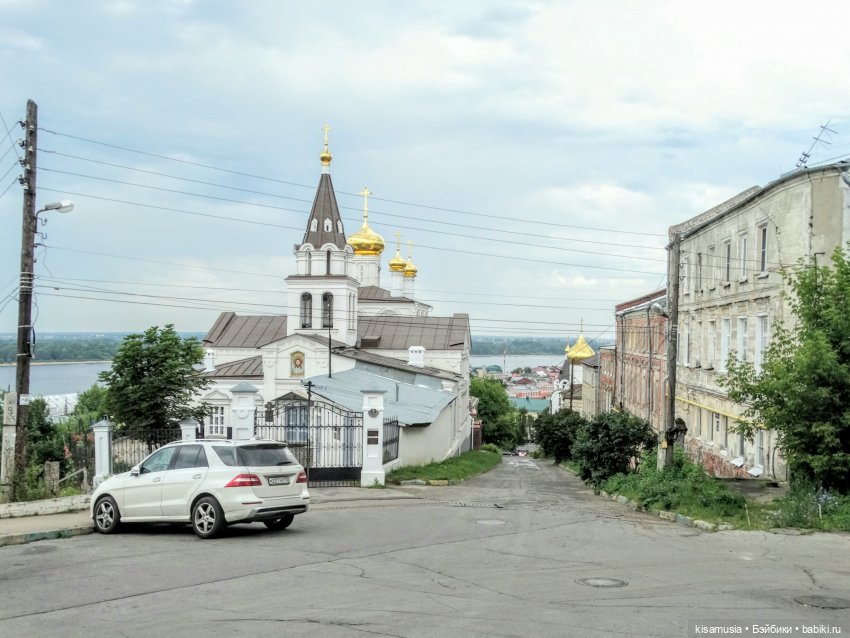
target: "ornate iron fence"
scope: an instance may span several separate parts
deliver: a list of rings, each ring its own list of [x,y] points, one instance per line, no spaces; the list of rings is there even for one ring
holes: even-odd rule
[[[384,419],[383,429],[384,427],[383,438],[383,464],[398,459],[399,449],[400,428],[397,417],[388,417]]]
[[[174,441],[181,440],[181,430],[176,429],[140,430],[114,430],[112,440],[112,469],[113,473],[125,472],[142,461],[150,454],[164,445]]]
[[[255,436],[285,442],[307,472],[309,486],[359,486],[363,459],[363,421],[361,412],[349,411],[334,404],[319,400],[305,399],[290,394],[267,404],[262,423],[255,419]]]

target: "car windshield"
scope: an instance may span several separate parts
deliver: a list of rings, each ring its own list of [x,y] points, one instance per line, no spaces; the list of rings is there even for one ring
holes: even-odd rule
[[[236,448],[238,457],[243,465],[251,467],[261,467],[285,465],[291,464],[295,462],[285,446],[280,444],[270,443],[241,446]]]

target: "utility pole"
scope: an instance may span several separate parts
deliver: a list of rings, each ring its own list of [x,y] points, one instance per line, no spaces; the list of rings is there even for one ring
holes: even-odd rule
[[[21,161],[23,170],[21,181],[23,189],[23,212],[19,299],[16,371],[17,421],[16,425],[14,494],[16,499],[20,497],[25,475],[29,397],[32,326],[32,301],[34,278],[34,248],[36,228],[36,190],[37,106],[34,101],[28,99],[27,106],[26,119],[23,123],[25,130],[24,156]]]
[[[678,306],[679,300],[681,235],[676,233],[668,247],[668,299],[667,318],[669,327],[668,332],[667,355],[667,394],[665,406],[665,429],[658,461],[659,470],[672,466],[674,444],[678,431],[675,420],[677,359],[678,331]]]

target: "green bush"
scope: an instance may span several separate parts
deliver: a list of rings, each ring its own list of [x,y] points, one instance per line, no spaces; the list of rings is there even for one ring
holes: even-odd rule
[[[768,520],[772,526],[817,529],[835,531],[850,531],[850,497],[837,495],[821,489],[816,489],[809,483],[794,484],[789,494],[772,502]]]
[[[480,448],[481,451],[490,452],[498,454],[501,454],[501,451],[499,447],[492,443],[484,443]]]
[[[553,457],[557,463],[572,459],[572,450],[578,431],[587,426],[587,421],[578,412],[567,409],[562,409],[554,414],[542,414],[538,417],[535,427],[535,437],[544,454]]]
[[[637,464],[644,448],[655,448],[657,441],[656,434],[647,421],[631,415],[623,411],[614,411],[596,415],[590,420],[585,422],[577,429],[571,450],[573,459],[577,463],[580,477],[587,482],[598,487],[614,475],[628,472],[633,462]]]

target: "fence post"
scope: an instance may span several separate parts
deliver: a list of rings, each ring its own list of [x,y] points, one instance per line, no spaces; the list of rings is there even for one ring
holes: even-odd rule
[[[180,421],[179,424],[181,431],[181,437],[183,441],[192,441],[196,440],[196,433],[198,424],[196,419],[191,416]]]
[[[2,458],[0,458],[0,502],[8,502],[12,500],[13,484],[13,479],[15,475],[15,459],[14,455],[16,435],[17,411],[17,395],[13,392],[7,392],[4,396],[3,427],[2,432]]]
[[[363,465],[361,473],[361,487],[369,487],[375,484],[385,485],[385,473],[383,467],[383,430],[384,398],[385,392],[372,383],[368,390],[361,390],[363,397]]]
[[[91,428],[94,433],[95,476],[93,478],[93,486],[96,487],[112,474],[112,439],[113,423],[104,419],[92,425]]]
[[[254,436],[255,420],[255,398],[260,390],[247,382],[242,382],[233,387],[230,391],[233,397],[231,404],[231,439],[236,440],[245,440],[250,439]]]

